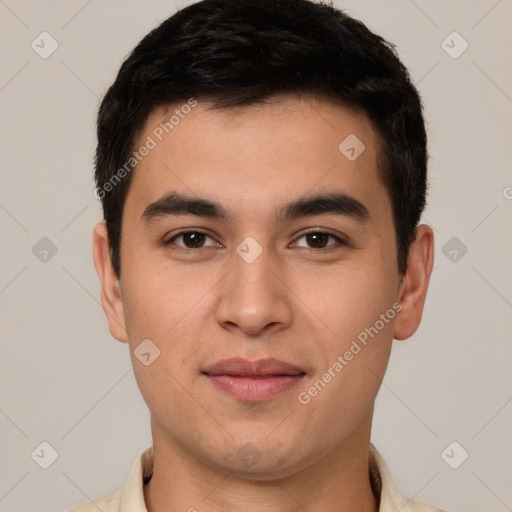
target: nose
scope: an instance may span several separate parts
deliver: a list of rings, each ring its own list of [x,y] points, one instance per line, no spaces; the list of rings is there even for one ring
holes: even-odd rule
[[[254,261],[246,260],[237,253],[233,253],[233,268],[222,282],[222,286],[220,290],[220,298],[217,310],[217,321],[220,326],[231,331],[241,331],[244,335],[255,336],[267,335],[290,325],[292,321],[293,313],[290,290],[283,283],[285,276],[279,266],[268,250],[264,249]]]

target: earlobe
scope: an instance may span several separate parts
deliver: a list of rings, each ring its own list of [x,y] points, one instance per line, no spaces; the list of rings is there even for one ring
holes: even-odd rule
[[[434,259],[434,237],[432,229],[426,225],[421,225],[416,228],[415,235],[415,239],[410,247],[407,268],[400,285],[399,298],[402,308],[395,324],[394,338],[398,340],[403,340],[411,337],[420,325]]]
[[[127,343],[128,339],[125,324],[124,311],[120,283],[114,271],[111,260],[108,234],[105,222],[101,222],[96,225],[93,231],[93,249],[94,265],[100,281],[101,295],[102,306],[108,321],[110,333],[116,340]]]

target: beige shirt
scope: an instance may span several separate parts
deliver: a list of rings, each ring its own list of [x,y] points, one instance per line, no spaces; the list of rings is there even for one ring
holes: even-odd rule
[[[103,498],[73,511],[74,512],[98,512],[98,508],[103,512],[147,512],[144,500],[143,485],[151,478],[153,470],[153,450],[152,446],[141,453],[136,460],[123,487],[120,488]],[[407,498],[401,495],[394,484],[391,474],[383,459],[374,446],[370,444],[370,476],[372,488],[376,494],[380,496],[380,503],[379,512],[443,512],[442,510]]]

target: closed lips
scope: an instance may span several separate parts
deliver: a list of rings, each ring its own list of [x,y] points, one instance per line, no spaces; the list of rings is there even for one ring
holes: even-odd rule
[[[219,361],[207,368],[202,372],[210,376],[228,375],[235,377],[248,377],[259,378],[283,376],[296,376],[305,374],[305,372],[299,368],[286,362],[274,359],[263,359],[255,361],[251,361],[240,358],[232,358]]]

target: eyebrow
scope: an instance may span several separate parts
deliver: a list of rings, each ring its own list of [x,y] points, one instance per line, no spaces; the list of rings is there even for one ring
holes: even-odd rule
[[[276,219],[279,222],[307,216],[331,214],[347,216],[361,223],[367,221],[370,215],[366,206],[358,200],[344,193],[325,193],[300,197],[285,205],[277,212]],[[233,216],[219,203],[208,199],[188,196],[172,192],[165,195],[147,206],[141,216],[141,221],[147,225],[163,217],[171,215],[193,215],[201,217],[228,220]]]

